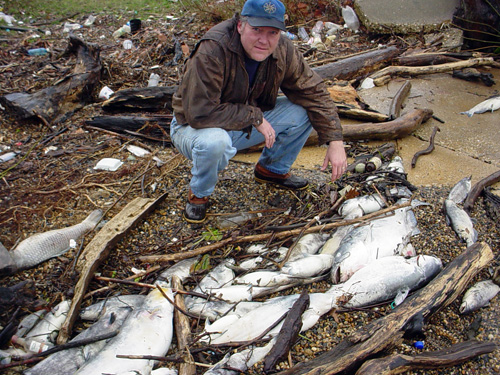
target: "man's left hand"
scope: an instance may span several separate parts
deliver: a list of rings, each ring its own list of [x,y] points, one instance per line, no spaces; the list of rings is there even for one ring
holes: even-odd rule
[[[345,151],[343,141],[331,141],[328,146],[324,162],[321,168],[322,171],[326,170],[326,169],[330,163],[332,167],[332,175],[331,180],[334,181],[339,178],[345,173],[347,166],[347,160]]]

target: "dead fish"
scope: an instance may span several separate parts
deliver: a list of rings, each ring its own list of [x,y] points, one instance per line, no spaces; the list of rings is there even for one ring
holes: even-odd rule
[[[444,203],[444,208],[445,216],[447,224],[451,226],[458,236],[469,246],[470,246],[477,241],[477,231],[473,228],[473,224],[467,212],[460,207],[453,201],[447,198]]]
[[[346,200],[338,209],[339,214],[344,218],[352,219],[358,217],[377,211],[385,207],[385,202],[379,194],[374,194],[370,195],[366,195]]]
[[[471,176],[462,179],[456,184],[453,187],[450,191],[447,198],[458,204],[462,203],[465,200],[471,189]]]
[[[492,112],[500,108],[500,95],[496,95],[489,98],[482,102],[481,102],[469,110],[464,112],[460,112],[460,114],[465,114],[469,117],[471,117],[475,114],[479,114],[484,113],[490,111]]]
[[[355,225],[347,225],[338,228],[325,243],[320,250],[320,254],[332,254],[332,255],[336,252],[340,245],[342,241],[351,230],[355,228]],[[362,213],[359,214],[362,216]]]
[[[156,356],[165,356],[170,346],[173,334],[173,306],[158,289],[153,289],[148,294],[142,306],[128,315],[120,330],[119,334],[110,340],[102,350],[98,352],[94,358],[84,364],[75,374],[81,375],[112,374],[123,373],[129,371],[136,371],[140,373],[152,370],[153,360],[117,358],[117,354],[128,355],[138,354]],[[171,289],[165,287],[165,283],[158,283],[166,295],[172,300],[173,294]]]
[[[462,314],[466,314],[479,309],[489,304],[490,300],[494,298],[500,291],[500,287],[491,280],[485,280],[477,283],[467,290],[464,295],[462,301],[459,311]]]
[[[201,258],[198,256],[194,257],[182,260],[176,263],[172,266],[167,269],[160,274],[159,280],[165,280],[170,283],[174,275],[178,277],[182,283],[190,276],[191,267]]]
[[[317,254],[313,255],[308,255],[296,260],[292,261],[286,262],[282,268],[281,272],[291,276],[304,278],[316,276],[330,270],[334,261],[334,256],[329,254]]]
[[[263,360],[275,343],[274,339],[264,346],[260,347],[253,345],[239,352],[232,354],[228,353],[224,358],[207,371],[206,370],[205,375],[237,375],[241,373],[246,373],[247,370],[257,363]]]
[[[134,310],[144,303],[146,296],[144,295],[123,295],[121,296],[116,296],[110,297],[86,307],[81,309],[79,315],[80,319],[84,320],[95,321],[99,319],[103,315],[125,307],[129,307]]]
[[[1,265],[0,273],[9,274],[25,269],[33,267],[51,258],[62,255],[70,249],[70,240],[76,241],[82,236],[94,228],[102,216],[102,210],[95,210],[84,220],[81,223],[68,227],[36,234],[20,242],[16,248],[6,254],[4,253],[0,254]]]
[[[68,312],[71,306],[71,300],[64,300],[57,305],[38,322],[24,337],[26,339],[32,338],[39,342],[46,343],[50,343],[54,344],[60,329],[66,318]]]
[[[419,255],[408,259],[402,256],[391,256],[378,259],[355,273],[345,283],[333,285],[327,293],[337,296],[335,304],[339,307],[361,307],[375,303],[394,299],[400,289],[407,288],[410,290],[415,290],[423,286],[435,277],[442,269],[442,263],[440,259],[433,256],[423,255]]]
[[[291,283],[294,279],[289,275],[278,271],[264,270],[249,273],[236,277],[233,284],[240,284],[256,286],[261,287],[265,287],[283,285]]]
[[[361,226],[351,230],[341,242],[338,249],[334,254],[335,259],[330,274],[333,283],[345,282],[355,272],[376,259],[384,257],[396,255],[415,256],[414,248],[410,244],[411,237],[420,233],[412,206],[424,204],[417,201],[410,206],[403,207],[396,210],[392,214],[376,220],[372,220],[368,225]],[[407,200],[403,198],[396,203],[402,203]]]
[[[24,375],[72,375],[87,361],[91,360],[106,344],[108,340],[100,340],[87,345],[68,349],[53,354],[49,356],[29,369],[24,371]],[[73,342],[85,339],[91,339],[91,338],[114,332],[119,329],[133,308],[129,307],[119,307],[102,315],[94,324],[74,337],[70,342]]]

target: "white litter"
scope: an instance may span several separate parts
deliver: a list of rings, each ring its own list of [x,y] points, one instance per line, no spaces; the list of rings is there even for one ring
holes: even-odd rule
[[[104,159],[100,160],[94,168],[96,170],[100,170],[115,171],[124,163],[118,159],[110,158],[102,158]]]
[[[137,146],[128,144],[126,147],[126,149],[133,154],[138,157],[143,157],[148,154],[150,154],[150,152],[149,151]]]

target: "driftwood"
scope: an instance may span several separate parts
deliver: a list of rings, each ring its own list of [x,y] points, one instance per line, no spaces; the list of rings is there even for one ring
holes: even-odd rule
[[[399,117],[401,112],[402,107],[402,103],[408,95],[411,89],[411,85],[410,81],[405,81],[405,82],[398,91],[395,95],[390,104],[389,113],[389,117],[391,121]]]
[[[362,54],[347,58],[328,64],[327,64],[312,69],[324,79],[351,80],[369,74],[383,66],[388,65],[396,56],[400,54],[400,50],[393,46],[382,49],[379,49],[367,52]]]
[[[428,352],[418,355],[412,355],[395,354],[379,359],[370,360],[364,363],[355,375],[392,375],[402,373],[412,369],[429,369],[439,367],[451,366],[459,364],[478,356],[493,352],[498,346],[493,342],[481,342],[474,340],[468,341],[453,345],[449,348],[437,351]]]
[[[474,66],[494,65],[494,59],[489,57],[487,58],[475,58],[464,61],[455,62],[436,65],[420,67],[406,66],[389,66],[369,76],[373,79],[376,86],[381,86],[387,83],[391,78],[391,76],[401,75],[410,76],[415,76],[427,74],[443,73]]]
[[[68,118],[76,111],[82,108],[91,100],[93,91],[99,82],[101,75],[102,66],[100,58],[100,50],[98,46],[93,44],[86,44],[80,39],[70,35],[69,44],[65,53],[75,53],[77,56],[76,66],[71,74],[61,80],[56,84],[39,91],[33,94],[21,93],[16,93],[8,94],[0,98],[0,103],[6,107],[17,117],[23,119],[34,117],[38,117],[47,123],[57,123],[62,122]]]
[[[169,128],[172,117],[172,115],[150,115],[146,116],[142,115],[140,116],[97,116],[90,120],[85,121],[85,125],[95,128],[103,129],[112,132],[138,137],[152,141],[166,143],[170,144]]]
[[[460,296],[471,281],[493,258],[492,249],[485,243],[475,243],[449,263],[428,285],[409,297],[389,314],[370,323],[348,337],[331,350],[308,362],[298,364],[290,369],[277,373],[281,375],[299,375],[303,374],[314,375],[327,375],[353,373],[369,358],[393,348],[403,340],[404,328],[416,316],[420,314],[426,319],[447,306]]]
[[[75,286],[75,290],[70,309],[64,322],[60,330],[57,340],[58,344],[66,343],[70,336],[74,322],[75,322],[87,288],[96,271],[99,266],[107,257],[110,251],[127,233],[138,222],[142,219],[161,202],[165,199],[166,193],[155,200],[147,198],[137,198],[132,201],[116,216],[106,223],[102,229],[98,232],[84,250],[77,263],[77,269],[80,273],[79,280]]]
[[[172,111],[172,97],[178,86],[167,86],[163,87],[157,86],[152,87],[127,89],[117,91],[107,100],[102,103],[103,110],[110,111],[128,111],[132,110],[155,111],[165,110]]]
[[[429,141],[429,145],[426,149],[419,151],[416,153],[414,155],[411,162],[411,168],[415,168],[418,158],[422,155],[426,155],[430,153],[434,150],[435,146],[434,143],[434,139],[437,132],[438,131],[440,131],[439,127],[435,126],[432,133]]]
[[[291,346],[294,345],[302,326],[302,315],[309,305],[310,300],[306,290],[303,290],[300,296],[289,311],[278,334],[274,345],[264,360],[264,365],[263,369],[265,373],[267,373],[274,370],[277,364],[288,355]]]
[[[423,53],[416,53],[409,55],[400,56],[395,58],[395,62],[399,65],[412,66],[417,66],[434,65],[455,62],[465,60],[473,57],[471,53],[462,53],[440,52],[425,52]]]
[[[179,309],[174,309],[174,321],[178,350],[184,352],[185,350],[188,357],[189,355],[188,361],[180,364],[178,375],[192,375],[196,374],[196,365],[188,362],[193,362],[189,352],[189,339],[191,336],[190,322],[188,317],[180,312]],[[172,278],[172,288],[182,292],[183,289],[182,283],[179,277],[174,275]],[[175,298],[175,304],[184,311],[186,310],[183,295],[180,293],[176,293]]]
[[[500,181],[500,171],[498,171],[488,176],[476,183],[468,194],[464,202],[464,210],[469,213],[472,211],[475,202],[485,187],[489,186]]]
[[[402,138],[410,134],[433,115],[433,111],[429,109],[415,109],[392,121],[380,123],[342,124],[344,140],[392,140]]]

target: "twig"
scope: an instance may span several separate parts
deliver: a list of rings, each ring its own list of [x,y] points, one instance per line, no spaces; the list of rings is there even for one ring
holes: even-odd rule
[[[218,249],[226,245],[231,243],[254,242],[267,240],[273,236],[277,239],[279,239],[291,236],[295,236],[302,232],[302,229],[298,230],[293,230],[276,233],[275,232],[256,235],[230,237],[213,244],[209,245],[193,250],[187,251],[183,251],[173,254],[150,256],[139,256],[137,260],[144,262],[159,262],[176,261],[186,259]],[[364,216],[354,219],[322,225],[318,225],[311,227],[304,231],[304,233],[312,233],[358,223],[375,218],[398,209],[411,205],[410,201],[404,203],[392,206]]]
[[[438,131],[440,131],[439,127],[435,126],[431,135],[429,142],[430,143],[428,147],[424,150],[419,151],[414,155],[412,159],[411,166],[413,168],[415,168],[417,160],[421,155],[425,155],[431,153],[434,149],[435,148],[434,143],[434,139],[437,132]]]

